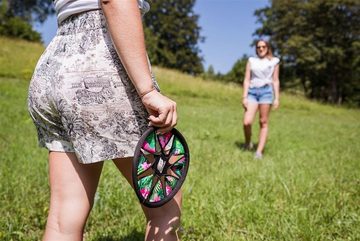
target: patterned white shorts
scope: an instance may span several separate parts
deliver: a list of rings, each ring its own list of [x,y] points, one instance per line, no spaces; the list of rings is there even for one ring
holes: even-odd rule
[[[142,133],[146,130],[148,123],[147,119],[148,114],[118,57],[107,29],[105,19],[101,10],[86,12],[72,16],[61,23],[58,29],[57,34],[45,50],[38,62],[29,87],[28,108],[37,130],[38,134],[39,145],[47,148],[51,151],[70,152],[75,152],[80,163],[92,163],[110,159],[133,156],[135,147]],[[158,88],[157,83],[153,77],[154,85]]]

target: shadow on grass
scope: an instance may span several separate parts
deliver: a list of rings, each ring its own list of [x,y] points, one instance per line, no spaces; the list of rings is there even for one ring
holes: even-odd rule
[[[244,142],[236,141],[234,143],[236,147],[243,151],[253,151],[257,149],[258,143],[254,143],[252,148],[251,149],[251,150],[245,148],[245,144]]]
[[[135,230],[133,230],[129,235],[122,237],[113,237],[112,235],[98,238],[99,239],[94,239],[97,241],[143,241],[145,237],[144,234],[144,233],[139,232]]]

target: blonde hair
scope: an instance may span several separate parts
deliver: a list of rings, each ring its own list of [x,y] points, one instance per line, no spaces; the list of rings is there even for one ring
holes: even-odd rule
[[[269,42],[261,39],[259,40],[257,40],[255,46],[255,51],[257,56],[259,56],[257,51],[258,43],[260,42],[264,42],[267,48],[267,52],[266,57],[270,59],[273,58],[272,48]]]

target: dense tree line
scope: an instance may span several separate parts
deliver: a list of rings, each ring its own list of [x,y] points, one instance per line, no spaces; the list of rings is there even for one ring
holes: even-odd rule
[[[244,79],[246,66],[249,56],[245,55],[244,55],[234,63],[230,71],[224,74],[220,73],[221,72],[216,73],[212,65],[210,65],[206,71],[202,74],[202,77],[206,80],[213,80],[225,82],[231,82],[239,84],[242,84]]]
[[[254,35],[258,38],[269,39],[275,50],[275,54],[281,58],[281,80],[283,86],[292,87],[300,84],[306,96],[334,103],[342,103],[346,102],[360,106],[360,10],[360,6],[357,0],[314,0],[310,1],[304,0],[293,1],[281,0],[272,0],[268,7],[257,10],[255,14],[261,27],[256,30]],[[196,0],[149,0],[151,7],[151,12],[144,17],[145,35],[150,58],[153,64],[165,67],[177,69],[195,75],[203,73],[205,78],[242,83],[247,57],[243,56],[234,64],[232,70],[225,74],[216,73],[211,65],[204,74],[198,42],[203,41],[198,23],[199,16],[193,10]],[[36,22],[43,22],[49,14],[54,12],[51,0],[0,0],[0,35],[15,36],[34,41],[40,41],[40,35],[32,29],[32,24]]]
[[[281,57],[283,65],[282,79],[286,81],[300,82],[305,93],[309,97],[340,104],[344,102],[360,105],[360,29],[360,3],[356,0],[314,0],[310,1],[304,0],[293,1],[281,0],[273,0],[270,6],[256,11],[255,14],[262,26],[254,33],[260,38],[266,37],[270,39],[277,53]]]
[[[340,104],[345,103],[360,107],[360,3],[356,0],[314,0],[310,1],[304,0],[293,1],[281,0],[272,0],[270,6],[255,11],[255,15],[261,26],[254,33],[257,39],[269,39],[275,50],[275,54],[281,58],[280,73],[280,79],[282,88],[298,89],[299,84],[307,97],[327,102]],[[206,78],[229,82],[242,83],[248,56],[244,56],[235,63],[230,71],[226,74],[214,73],[212,66],[202,75]]]

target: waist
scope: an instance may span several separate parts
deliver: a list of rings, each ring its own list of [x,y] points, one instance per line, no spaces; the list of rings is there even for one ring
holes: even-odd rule
[[[102,9],[98,0],[68,0],[58,0],[56,1],[55,2],[55,10],[57,14],[57,19],[59,24],[69,17],[75,14],[88,11],[99,9]]]
[[[260,86],[251,86],[251,84],[249,88],[252,89],[263,89],[272,88],[272,83],[268,83]]]
[[[99,0],[55,0],[54,3],[55,10],[57,15],[57,20],[59,25],[65,20],[69,17],[73,15],[88,11],[96,10],[100,10],[101,9],[101,5]],[[137,0],[139,8],[143,16],[146,12],[148,12],[150,8],[150,5],[144,0]]]
[[[271,85],[272,83],[272,79],[265,79],[253,78],[255,79],[250,79],[250,87],[261,87],[267,85]]]
[[[87,32],[91,30],[103,29],[101,30],[106,31],[107,31],[106,26],[106,20],[102,10],[94,10],[92,11],[88,11],[73,15],[72,15],[60,23],[58,27],[57,34],[58,35],[68,35],[83,32]]]

